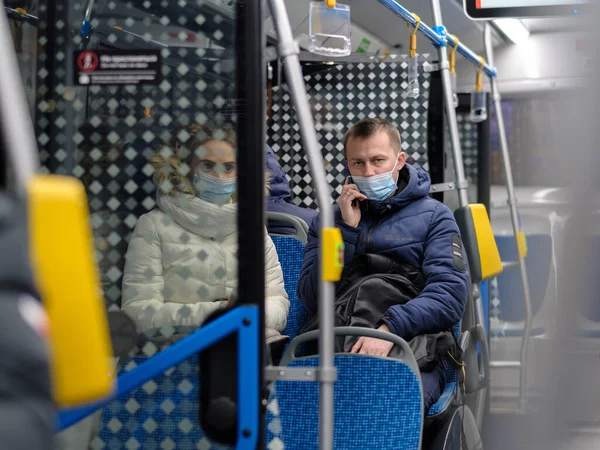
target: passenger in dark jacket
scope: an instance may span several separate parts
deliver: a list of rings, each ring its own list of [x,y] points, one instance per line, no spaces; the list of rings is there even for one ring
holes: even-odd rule
[[[282,168],[279,164],[273,151],[267,144],[266,149],[266,156],[267,166],[270,176],[269,198],[267,204],[267,210],[273,212],[288,214],[298,217],[309,225],[317,215],[317,211],[312,209],[300,207],[292,203],[290,188],[286,175]],[[295,234],[294,228],[286,224],[274,221],[269,221],[268,226],[269,233],[286,234]]]
[[[407,303],[391,306],[380,320],[378,329],[390,332],[408,341],[418,335],[443,331],[451,327],[461,319],[466,304],[468,288],[468,275],[458,227],[452,213],[447,206],[429,197],[430,179],[425,171],[405,164],[406,156],[401,150],[400,135],[394,126],[382,119],[366,119],[354,125],[343,140],[350,176],[342,190],[335,212],[335,223],[341,230],[345,246],[345,274],[356,256],[368,253],[379,253],[421,269],[425,277],[425,286],[419,295]],[[311,312],[317,313],[318,285],[320,270],[318,258],[318,220],[314,220],[310,228],[303,266],[298,285],[298,296]],[[389,341],[363,337],[352,347],[352,352],[386,357],[393,345]],[[432,374],[423,374],[427,408],[436,401],[443,389],[443,371],[438,370],[432,380],[426,381]]]

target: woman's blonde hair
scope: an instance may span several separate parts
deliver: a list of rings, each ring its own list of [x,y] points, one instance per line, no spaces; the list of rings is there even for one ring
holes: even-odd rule
[[[160,192],[166,194],[172,194],[179,192],[195,195],[195,191],[189,175],[195,159],[198,158],[197,150],[208,141],[214,140],[227,142],[235,149],[237,145],[234,129],[230,127],[217,127],[195,123],[174,129],[168,144],[162,145],[152,157],[150,161],[155,170],[153,179]]]

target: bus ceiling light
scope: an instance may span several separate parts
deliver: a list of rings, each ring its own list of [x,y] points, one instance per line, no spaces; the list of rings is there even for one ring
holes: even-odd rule
[[[523,43],[530,35],[530,31],[524,24],[521,20],[512,18],[503,18],[501,19],[496,19],[492,21],[493,25],[507,38],[515,44]]]

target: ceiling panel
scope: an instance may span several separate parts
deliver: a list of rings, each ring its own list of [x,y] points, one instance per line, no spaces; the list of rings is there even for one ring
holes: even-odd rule
[[[522,21],[532,33],[540,33],[555,32],[577,30],[581,25],[581,19],[572,17],[563,17],[561,18],[547,18],[525,19]]]

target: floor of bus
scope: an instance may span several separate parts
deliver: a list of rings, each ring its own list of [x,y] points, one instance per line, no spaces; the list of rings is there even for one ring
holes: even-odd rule
[[[485,450],[593,450],[599,450],[600,434],[597,430],[572,430],[559,433],[552,433],[559,427],[553,426],[546,414],[543,418],[538,414],[494,413],[488,415],[484,423],[482,437]]]

